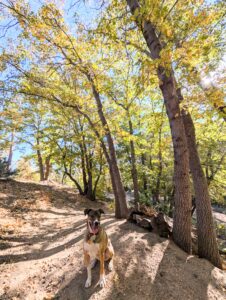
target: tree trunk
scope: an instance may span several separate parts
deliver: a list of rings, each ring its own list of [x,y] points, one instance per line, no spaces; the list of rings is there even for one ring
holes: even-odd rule
[[[87,156],[87,165],[88,181],[88,186],[87,195],[88,199],[92,200],[92,201],[94,200],[93,195],[93,184],[92,167],[92,154],[88,155]]]
[[[78,190],[80,195],[84,195],[84,193],[80,185],[77,181],[71,174],[72,173],[70,173],[66,170],[65,169],[65,173],[71,180],[72,181],[74,182]]]
[[[87,77],[92,86],[92,89],[94,97],[95,98],[98,111],[98,114],[103,127],[105,131],[105,135],[107,140],[109,152],[110,160],[110,169],[111,177],[114,178],[114,182],[115,188],[117,192],[119,204],[119,209],[117,209],[116,219],[117,218],[126,218],[128,214],[128,210],[126,201],[126,197],[120,174],[118,167],[116,155],[114,144],[108,124],[104,114],[100,96],[95,86],[91,75],[90,74],[86,74]]]
[[[51,164],[50,163],[51,155],[48,155],[45,160],[45,171],[44,180],[48,180],[50,172]]]
[[[69,106],[65,104],[66,107],[72,107],[80,114],[84,116],[90,125],[99,141],[103,150],[103,152],[107,161],[109,168],[109,170],[112,186],[115,199],[115,214],[116,218],[120,218],[121,214],[120,203],[118,192],[116,186],[114,175],[112,168],[111,160],[106,146],[104,142],[102,137],[100,135],[94,124],[88,115],[80,110],[80,109],[77,105]]]
[[[65,172],[64,172],[61,179],[61,184],[63,185],[64,184],[64,180],[66,175]]]
[[[89,200],[93,201],[95,200],[93,193],[93,187],[92,168],[92,156],[91,152],[90,155],[87,150],[85,136],[83,133],[83,126],[79,118],[79,122],[80,130],[82,134],[82,141],[79,145],[81,153],[81,163],[82,169],[83,185],[84,195],[86,195]],[[88,179],[87,181],[87,177],[88,175]]]
[[[86,156],[87,154],[86,142],[84,132],[84,127],[82,123],[80,118],[78,118],[78,121],[80,132],[75,132],[82,135],[82,140],[80,144],[79,145],[81,153],[81,163],[82,169],[83,187],[84,193],[87,194],[88,190],[87,172]]]
[[[40,149],[40,145],[39,138],[36,139],[37,143],[37,153],[38,161],[39,171],[40,177],[40,181],[44,181],[45,179],[44,170],[43,161]]]
[[[192,174],[193,181],[195,193],[195,197],[197,220],[198,249],[198,253],[200,257],[208,259],[211,262],[217,267],[221,268],[221,261],[218,248],[216,237],[216,233],[214,227],[210,197],[209,195],[207,182],[202,168],[197,149],[195,133],[195,129],[190,113],[183,110],[182,112],[187,141],[189,152],[190,169]]]
[[[130,140],[130,144],[131,160],[131,173],[133,182],[134,194],[135,204],[136,208],[139,202],[139,193],[138,178],[136,164],[136,160],[135,149],[133,140]],[[133,136],[133,127],[132,122],[129,118],[129,127],[130,135]]]
[[[162,139],[162,128],[160,128],[159,133],[159,144],[158,159],[159,161],[158,172],[156,184],[155,193],[155,201],[158,203],[159,202],[160,186],[162,174],[162,168],[163,170],[162,161],[162,141],[161,143]]]
[[[113,191],[115,198],[115,217],[118,218],[124,218],[121,216],[120,199],[118,193],[118,192],[115,180],[114,171],[113,172],[112,167],[110,163],[109,166],[109,171],[112,185]]]
[[[99,173],[96,178],[94,185],[93,193],[94,201],[96,198],[96,191],[100,177],[101,177],[103,165],[102,152],[100,155],[100,162]]]
[[[170,125],[174,152],[174,173],[175,195],[175,207],[174,216],[173,237],[175,242],[184,250],[190,254],[191,248],[191,199],[189,173],[189,160],[186,139],[184,127],[180,111],[179,102],[177,96],[175,80],[173,70],[166,70],[160,64],[157,69],[157,72],[159,80],[159,86],[162,92]],[[141,12],[139,2],[136,0],[126,0],[129,6],[132,14],[136,16],[136,22],[142,32],[150,52],[152,60],[160,59],[160,53],[162,49],[162,46],[156,33],[153,25],[149,20],[144,20]]]
[[[146,196],[147,196],[147,177],[145,171],[142,172],[143,184],[143,190]],[[145,159],[145,154],[142,154],[141,157],[141,163],[143,166],[144,167],[145,167],[146,157]]]
[[[64,153],[62,157],[62,161],[64,168],[64,174],[66,174],[71,180],[72,181],[73,181],[76,186],[78,190],[80,195],[84,195],[84,193],[80,185],[76,179],[72,176],[71,171],[71,164],[68,171],[67,165],[65,161],[66,157],[66,153]]]
[[[86,170],[85,157],[85,155],[84,151],[85,153],[84,145],[80,144],[81,158],[82,175],[83,181],[83,189],[85,194],[87,193],[88,187],[87,177]]]
[[[159,76],[162,81],[161,88],[165,103],[170,125],[174,151],[174,175],[175,197],[174,201],[175,205],[174,212],[174,216],[173,237],[176,243],[183,249],[190,254],[191,248],[191,195],[190,191],[189,168],[189,160],[186,139],[185,132],[182,120],[180,111],[179,104],[176,94],[176,89],[174,79],[172,73],[169,78],[159,70]]]

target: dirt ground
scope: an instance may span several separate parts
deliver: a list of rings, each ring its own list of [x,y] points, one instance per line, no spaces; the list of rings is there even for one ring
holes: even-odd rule
[[[92,286],[85,290],[86,271],[83,265],[82,244],[85,226],[84,208],[94,207],[101,207],[107,210],[103,203],[94,203],[78,195],[70,188],[52,185],[44,185],[28,182],[9,181],[0,183],[0,299],[15,299],[31,300],[56,299],[69,300],[104,299],[157,300],[174,299],[178,300],[191,299],[196,300],[214,299],[221,300],[225,299],[226,283],[226,277],[223,271],[213,267],[208,261],[193,256],[189,256],[181,250],[171,241],[159,237],[123,220],[115,220],[112,214],[108,212],[103,218],[102,222],[111,238],[116,254],[114,262],[115,269],[112,273],[107,272],[107,285],[103,290],[97,286],[99,269],[98,264],[92,271]]]

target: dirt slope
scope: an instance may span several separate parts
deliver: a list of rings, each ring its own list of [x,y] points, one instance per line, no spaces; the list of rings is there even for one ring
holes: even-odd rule
[[[158,300],[171,299],[181,300],[186,299],[204,300],[209,299],[225,299],[226,279],[225,274],[220,270],[214,267],[208,262],[186,254],[170,241],[159,237],[124,221],[115,220],[112,214],[106,214],[102,221],[111,239],[116,252],[115,265],[115,271],[107,274],[107,287],[101,290],[97,285],[98,279],[99,265],[92,271],[93,277],[91,289],[84,289],[86,271],[83,266],[82,257],[82,243],[85,226],[83,210],[89,207],[105,207],[100,203],[95,204],[75,194],[72,189],[58,186],[48,186],[33,183],[9,181],[0,183],[0,299],[21,299],[25,300],[58,299],[66,300],[105,299],[154,299]]]

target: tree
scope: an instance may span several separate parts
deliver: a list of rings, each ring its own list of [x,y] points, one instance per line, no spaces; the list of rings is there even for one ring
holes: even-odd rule
[[[195,132],[193,122],[189,112],[186,113],[183,109],[183,122],[181,118],[179,122],[173,122],[170,119],[170,113],[172,118],[179,117],[180,115],[179,101],[183,99],[180,89],[178,89],[176,81],[172,67],[170,67],[171,62],[169,58],[167,62],[168,63],[167,68],[163,66],[163,62],[160,62],[157,67],[157,72],[160,82],[160,86],[167,109],[173,138],[174,134],[179,132],[178,139],[182,140],[183,148],[183,152],[186,153],[188,145],[190,164],[190,168],[192,173],[196,197],[197,209],[199,249],[199,255],[208,259],[213,262],[213,264],[219,267],[221,264],[219,254],[217,248],[216,238],[213,226],[212,214],[209,196],[208,195],[208,189],[200,162],[195,139]],[[141,7],[138,1],[132,1],[128,0],[127,2],[138,26],[140,27],[149,49],[151,58],[155,60],[163,57],[164,44],[159,38],[156,33],[156,29],[153,23],[147,18],[146,11],[142,14],[140,13]],[[181,221],[177,216],[176,208],[181,206],[177,198],[177,185],[179,182],[175,181],[175,207],[174,230],[174,238],[185,250],[189,251],[189,222],[187,222],[186,230],[187,234],[187,246],[183,245],[178,235],[178,226]],[[184,165],[179,166],[179,170],[175,167],[175,176],[180,173],[178,172],[183,170],[185,175],[184,182],[184,191],[186,191],[186,183],[189,183],[187,160],[187,158],[184,154]],[[175,166],[177,165],[178,164],[176,151],[178,146],[173,139],[175,160]],[[188,206],[182,202],[183,211],[190,206]],[[201,185],[201,189],[206,192],[200,193],[200,187],[197,182]],[[207,243],[204,242],[206,235],[209,239]],[[208,232],[208,227],[211,231],[211,233]],[[158,28],[161,34],[161,28]],[[196,181],[198,177],[200,181]],[[186,199],[189,204],[189,199]],[[170,11],[175,7],[173,6]],[[186,218],[188,219],[188,214]]]
[[[219,255],[218,248],[216,240],[216,234],[213,221],[211,203],[208,188],[207,182],[202,168],[197,149],[196,142],[195,134],[195,130],[193,122],[189,113],[183,112],[183,117],[189,152],[189,156],[190,168],[192,174],[194,187],[195,191],[195,199],[197,215],[197,223],[198,245],[198,253],[200,257],[206,258],[210,260],[216,267],[221,267],[221,260]]]
[[[72,72],[74,72],[84,81],[86,81],[86,86],[92,94],[96,108],[97,113],[102,126],[108,149],[105,146],[101,136],[99,134],[89,116],[80,109],[80,105],[68,103],[67,98],[62,101],[54,95],[53,100],[67,107],[73,107],[77,112],[86,117],[97,136],[101,141],[106,159],[109,165],[110,174],[116,202],[116,216],[120,218],[127,216],[127,208],[125,194],[117,162],[114,143],[103,108],[101,97],[98,87],[97,75],[95,71],[95,67],[83,60],[84,53],[80,52],[81,48],[81,45],[77,46],[74,40],[76,40],[67,33],[67,29],[62,20],[60,11],[52,4],[43,6],[39,11],[39,15],[31,17],[28,10],[24,11],[22,6],[11,3],[6,6],[18,20],[25,33],[32,36],[39,41],[42,46],[42,50],[45,54],[46,59],[51,54],[44,51],[45,46],[51,47],[51,53],[58,53],[62,60],[62,64],[69,64],[70,68],[74,68]],[[35,83],[43,87],[43,85],[38,78]],[[29,26],[24,26],[25,22]],[[30,75],[30,79],[34,79]]]
[[[174,166],[175,202],[174,222],[173,233],[175,242],[183,249],[189,253],[191,250],[191,220],[190,216],[191,206],[191,198],[189,176],[189,159],[188,155],[187,144],[183,122],[181,115],[177,93],[177,89],[173,69],[169,67],[167,69],[160,63],[157,67],[157,73],[159,80],[159,86],[162,92],[170,125],[174,150]],[[161,55],[160,53],[163,48],[157,35],[153,24],[147,19],[145,19],[145,15],[141,13],[141,7],[138,1],[134,0],[128,0],[127,3],[130,8],[131,12],[135,17],[135,20],[138,26],[141,30],[149,48],[152,59],[156,60],[160,59]]]

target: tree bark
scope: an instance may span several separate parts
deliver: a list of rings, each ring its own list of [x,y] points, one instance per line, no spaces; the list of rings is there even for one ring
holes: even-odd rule
[[[175,242],[184,250],[189,253],[191,252],[191,199],[189,173],[189,160],[185,132],[176,91],[176,84],[172,68],[170,70],[166,70],[163,66],[159,65],[157,69],[157,73],[159,80],[159,86],[162,92],[170,125],[174,152],[174,173],[175,195],[175,207],[174,216],[173,237]],[[151,57],[153,60],[160,59],[160,53],[162,49],[162,46],[158,37],[156,34],[153,24],[149,21],[144,19],[141,12],[141,8],[138,0],[127,0],[127,3],[130,8],[131,12],[135,17],[136,23],[141,30],[145,39],[150,52]]]
[[[38,161],[39,171],[40,177],[40,181],[44,181],[45,179],[44,170],[43,161],[40,149],[40,143],[39,138],[38,136],[36,140],[37,142],[37,155]]]
[[[139,194],[138,177],[136,163],[136,157],[134,144],[133,140],[130,140],[130,144],[131,160],[131,173],[133,182],[134,194],[134,195],[135,204],[136,208],[139,202]],[[130,135],[133,136],[133,127],[132,122],[129,118],[129,127]]]
[[[93,201],[94,200],[93,195],[93,183],[92,166],[92,154],[88,155],[86,155],[87,172],[88,174],[88,184],[87,197],[91,200]]]
[[[94,84],[93,79],[91,75],[86,73],[87,78],[91,84],[93,93],[96,103],[100,120],[104,129],[108,145],[110,160],[109,162],[111,166],[109,166],[110,168],[111,177],[113,178],[114,183],[114,187],[118,196],[119,205],[119,209],[117,209],[116,219],[117,218],[127,218],[128,214],[128,210],[126,201],[126,197],[119,170],[117,162],[116,154],[114,144],[108,124],[103,111],[103,108],[99,93],[98,92]]]
[[[88,187],[87,176],[86,171],[85,156],[84,149],[84,145],[82,144],[80,144],[81,158],[82,175],[83,181],[83,187],[84,193],[87,193]]]
[[[82,169],[83,187],[84,193],[87,194],[88,188],[87,176],[86,171],[87,170],[86,165],[86,150],[85,137],[84,132],[83,125],[80,118],[78,118],[78,121],[80,132],[77,131],[76,134],[82,134],[82,139],[80,144],[79,145],[81,153],[81,165]],[[77,129],[76,127],[75,131]]]
[[[45,160],[45,167],[44,180],[48,180],[50,172],[51,165],[50,163],[51,155],[48,155]]]
[[[143,190],[146,196],[147,196],[147,183],[148,185],[147,181],[147,177],[145,171],[142,172],[143,182]],[[145,166],[146,158],[144,153],[143,155],[142,153],[141,158],[141,162],[143,166],[144,168]]]
[[[99,172],[97,176],[94,184],[93,195],[94,199],[96,199],[96,191],[98,184],[99,181],[102,173],[103,164],[102,153],[100,155],[100,163]]]
[[[162,129],[160,126],[159,133],[159,141],[158,141],[159,143],[158,158],[159,161],[158,172],[156,184],[155,193],[155,200],[157,204],[159,202],[160,190],[160,186],[162,174],[163,165],[162,162]]]
[[[82,112],[80,108],[76,105],[63,104],[59,99],[55,98],[55,100],[59,103],[60,103],[66,107],[71,107],[75,109],[77,111],[76,112],[85,117],[88,122],[93,130],[100,143],[103,150],[103,152],[109,167],[109,172],[111,180],[113,191],[115,199],[115,216],[116,218],[120,218],[121,214],[120,203],[118,192],[116,186],[114,175],[112,168],[111,161],[107,148],[103,140],[103,139],[100,135],[94,124],[90,118],[86,113]]]
[[[189,152],[190,169],[192,174],[193,181],[195,193],[196,210],[197,218],[197,224],[198,246],[198,254],[200,257],[208,259],[211,262],[217,267],[222,268],[216,237],[216,233],[214,228],[214,224],[212,214],[211,202],[208,190],[207,182],[202,168],[197,149],[195,133],[195,129],[190,113],[183,110],[182,112],[187,141]]]

